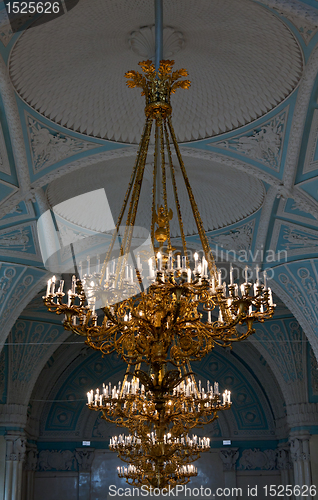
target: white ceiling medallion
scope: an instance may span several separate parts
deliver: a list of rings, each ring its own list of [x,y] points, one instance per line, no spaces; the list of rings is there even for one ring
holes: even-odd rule
[[[144,58],[150,59],[154,59],[155,55],[155,25],[142,27],[138,30],[131,33],[128,42],[131,49],[138,55]],[[184,47],[185,42],[183,34],[179,31],[172,27],[164,27],[163,32],[163,58],[168,59],[172,57]]]

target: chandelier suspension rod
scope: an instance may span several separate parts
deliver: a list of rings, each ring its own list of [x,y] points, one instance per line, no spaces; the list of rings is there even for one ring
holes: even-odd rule
[[[163,0],[154,0],[155,6],[155,68],[157,72],[160,65],[160,62],[163,58]]]
[[[155,14],[155,67],[157,73],[160,66],[160,62],[163,58],[163,0],[154,0]],[[156,181],[156,189],[155,193],[156,197],[156,201],[155,205],[160,206],[161,202],[161,175],[160,148],[160,134],[158,126],[156,127],[155,142],[155,159],[157,176]]]

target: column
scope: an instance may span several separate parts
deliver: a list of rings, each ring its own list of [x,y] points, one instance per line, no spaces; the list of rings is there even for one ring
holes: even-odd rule
[[[75,452],[75,456],[78,464],[79,476],[78,488],[79,496],[79,500],[90,500],[91,473],[91,467],[94,457],[94,453],[95,449],[86,447],[84,448],[76,448]]]
[[[293,467],[291,460],[290,453],[290,449],[289,444],[283,444],[278,447],[277,454],[277,467],[281,472],[281,484],[285,486],[294,484],[292,471]],[[291,496],[284,496],[285,500],[289,500]]]
[[[310,436],[307,432],[305,435],[300,435],[293,437],[292,436],[290,440],[291,448],[291,456],[293,461],[294,467],[294,484],[300,486],[306,485],[310,487],[312,483],[312,479],[310,462],[309,441]],[[298,500],[304,497],[298,496],[294,497]]]
[[[26,446],[26,438],[19,432],[12,431],[5,435],[6,445],[6,463],[5,486],[4,500],[22,500],[22,469],[25,456]]]
[[[236,488],[237,484],[236,477],[236,463],[238,459],[239,455],[239,448],[224,448],[219,451],[220,457],[223,463],[224,479],[224,484],[225,488],[230,488],[232,491],[232,488]]]
[[[37,448],[34,444],[34,446],[28,446],[26,454],[26,458],[24,468],[24,483],[23,500],[33,500],[34,496],[34,479],[36,468],[37,470],[38,452]]]

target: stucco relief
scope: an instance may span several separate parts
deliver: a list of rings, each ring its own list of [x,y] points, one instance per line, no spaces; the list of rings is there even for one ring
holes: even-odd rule
[[[30,115],[26,114],[26,119],[28,127],[28,134],[34,172],[36,173],[50,166],[79,153],[100,147],[101,144],[87,141],[56,131],[58,130],[51,129],[41,122],[35,119]]]
[[[276,469],[277,465],[277,450],[269,449],[262,451],[259,449],[249,449],[243,451],[239,463],[238,470],[251,470],[255,469],[272,470]]]
[[[45,471],[52,470],[69,471],[73,469],[75,464],[75,457],[73,452],[69,450],[43,450],[39,453],[38,466],[39,470]]]
[[[310,375],[311,387],[313,395],[318,396],[318,363],[314,353],[312,349],[310,349],[309,359],[310,363]]]
[[[263,344],[267,351],[270,355],[278,368],[285,382],[294,382],[298,380],[302,381],[304,376],[303,369],[303,363],[302,359],[303,355],[303,341],[304,339],[302,331],[297,321],[290,321],[288,322],[276,322],[270,325],[270,328],[264,329],[259,326],[256,330],[256,339]]]
[[[242,250],[248,252],[252,244],[255,225],[255,219],[241,226],[228,231],[216,236],[209,236],[208,239],[211,244],[220,246],[227,250],[238,252]]]
[[[306,44],[308,44],[317,31],[318,27],[318,11],[314,8],[308,5],[305,5],[298,0],[260,0],[260,3],[268,6],[275,10],[275,11],[288,19],[296,27]]]
[[[240,154],[262,163],[266,166],[278,172],[280,166],[284,136],[285,124],[287,119],[288,111],[285,110],[268,122],[261,125],[248,133],[233,137],[226,140],[208,144],[211,146],[218,147],[224,149],[233,150]]]
[[[315,329],[317,328],[317,324],[316,319],[313,314],[311,309],[308,305],[304,296],[297,282],[290,276],[286,273],[280,273],[278,276],[278,280],[288,293],[293,299],[306,318],[307,321],[312,328]]]

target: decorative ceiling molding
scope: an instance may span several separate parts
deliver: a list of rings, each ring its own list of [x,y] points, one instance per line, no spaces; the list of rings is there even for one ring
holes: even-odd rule
[[[284,186],[288,191],[294,186],[295,178],[298,166],[299,155],[301,147],[306,119],[311,95],[316,80],[318,69],[318,45],[313,50],[305,67],[300,85],[298,90],[297,99],[294,111],[291,129],[289,136],[287,153],[284,168],[284,174],[283,178]]]
[[[318,274],[316,266],[318,259],[308,259],[284,264],[272,268],[274,273],[274,279],[271,280],[271,286],[273,290],[284,302],[295,317],[303,329],[318,359]]]
[[[271,287],[274,292],[284,303],[297,320],[301,326],[313,349],[318,359],[318,337],[314,329],[314,326],[307,316],[306,312],[307,312],[304,308],[304,301],[301,305],[298,301],[294,300],[297,290],[294,284],[292,289],[292,293],[289,293],[289,290],[284,287],[276,280],[271,280]],[[277,273],[279,268],[274,268]]]
[[[318,220],[308,212],[303,211],[299,205],[295,200],[290,198],[286,199],[281,199],[279,203],[276,215],[279,217],[291,219],[294,221],[307,225],[318,226]]]
[[[2,226],[24,221],[27,219],[35,218],[35,214],[32,203],[29,201],[25,202],[21,201],[4,216],[0,221],[0,226]]]
[[[36,174],[49,167],[66,159],[76,155],[93,149],[100,148],[102,144],[78,138],[49,127],[40,120],[31,115],[25,110],[25,118],[27,126],[28,136],[33,169],[33,173]]]
[[[0,172],[4,173],[8,175],[11,175],[11,170],[6,147],[5,141],[1,124],[0,125]]]
[[[301,190],[301,186],[295,186],[292,190],[286,193],[284,197],[287,198],[289,197],[294,198],[298,208],[299,209],[310,214],[318,220],[318,202],[311,197],[305,192]]]
[[[309,229],[304,227],[287,221],[279,220],[275,220],[270,247],[275,253],[282,250],[286,250],[287,252],[288,258],[298,256],[312,254],[318,254],[318,230]]]
[[[307,145],[307,149],[302,173],[306,174],[318,169],[318,158],[315,159],[316,154],[317,150],[318,130],[318,109],[314,109],[312,121]]]
[[[254,176],[270,185],[277,186],[278,189],[282,186],[281,181],[274,176],[265,172],[259,168],[255,167],[250,164],[245,162],[228,156],[224,153],[218,153],[211,151],[202,150],[198,148],[192,148],[185,146],[181,145],[181,154],[184,156],[188,156],[196,158],[200,158],[216,162],[221,164],[230,166],[236,169],[247,173]]]
[[[0,348],[1,348],[15,322],[23,310],[30,301],[45,285],[47,280],[52,275],[45,270],[33,267],[7,263],[0,263],[0,315],[2,321],[0,335]]]
[[[1,198],[0,204],[6,205],[12,205],[12,199],[14,195],[14,194],[18,195],[19,188],[12,184],[2,180],[0,180],[0,194]],[[3,208],[4,210],[4,207],[0,207]],[[1,210],[0,213],[1,215]]]
[[[56,349],[59,342],[63,342],[70,333],[65,331],[62,325],[56,325],[34,321],[22,320],[18,320],[12,329],[8,339],[9,345],[8,353],[10,361],[9,366],[9,381],[7,402],[11,403],[28,404],[35,383],[47,361]]]
[[[134,52],[139,56],[146,59],[155,59],[155,25],[150,26],[143,26],[138,30],[131,33],[128,40],[129,46],[133,52]],[[170,26],[165,26],[163,29],[163,59],[169,59],[174,57],[178,52],[184,48],[185,42],[183,33]]]
[[[305,337],[299,324],[294,318],[283,320],[273,320],[265,325],[256,325],[256,334],[249,340],[266,359],[275,375],[280,382],[280,386],[284,395],[286,404],[292,404],[297,402],[303,400],[303,396],[306,391],[306,346]]]
[[[6,9],[5,8],[0,11],[0,40],[4,46],[5,47],[7,47],[13,36],[13,32],[10,24]]]
[[[266,245],[267,237],[271,220],[274,204],[276,200],[278,192],[275,187],[271,186],[266,195],[262,208],[261,215],[256,236],[255,247],[255,251],[254,249],[255,255],[259,251],[264,250]]]
[[[259,343],[254,342],[254,336],[250,336],[246,343],[236,343],[231,352],[230,355],[238,355],[243,361],[253,372],[258,379],[265,390],[268,397],[269,398],[276,422],[285,417],[284,403],[285,397],[285,382],[281,383],[281,378],[276,376],[269,363],[270,355],[266,352],[260,352],[259,347]],[[286,437],[286,426],[281,429],[282,435],[277,435],[278,439]]]
[[[0,230],[0,256],[5,256],[39,262],[42,263],[42,258],[38,242],[37,229],[37,225],[36,221],[31,221],[16,225],[15,226]]]
[[[91,166],[102,161],[106,161],[110,160],[114,158],[135,157],[138,151],[138,147],[134,146],[125,146],[122,148],[116,148],[98,153],[72,161],[63,166],[56,169],[52,172],[46,173],[39,179],[32,183],[32,187],[35,189],[40,188],[65,175],[72,172],[82,168]],[[132,165],[133,168],[133,162]]]
[[[221,141],[210,143],[207,145],[237,152],[240,155],[247,157],[259,162],[277,172],[280,170],[281,160],[288,114],[288,107],[282,111],[270,120],[261,124],[257,127],[242,134],[237,135]]]
[[[318,29],[318,10],[297,0],[261,0],[256,2],[270,7],[281,15],[287,18],[296,28],[307,45],[316,33]]]
[[[255,223],[255,219],[254,219],[242,225],[221,233],[221,234],[213,236],[207,236],[210,245],[216,245],[225,249],[226,250],[230,250],[238,253],[243,250],[244,252],[248,253],[251,248],[253,240],[254,235]]]
[[[15,165],[19,186],[21,193],[11,197],[6,204],[5,210],[10,210],[20,202],[24,197],[28,197],[30,190],[30,181],[28,165],[25,148],[22,129],[15,93],[11,83],[5,63],[1,55],[0,56],[0,91],[8,125],[13,152],[14,153]],[[0,216],[5,215],[1,209]]]

